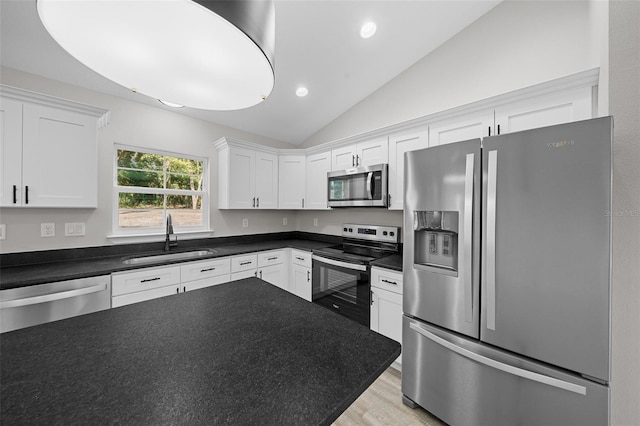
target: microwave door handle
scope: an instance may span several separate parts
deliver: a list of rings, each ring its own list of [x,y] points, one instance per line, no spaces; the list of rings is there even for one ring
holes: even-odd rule
[[[369,172],[367,178],[367,184],[366,188],[369,201],[373,199],[373,172]]]

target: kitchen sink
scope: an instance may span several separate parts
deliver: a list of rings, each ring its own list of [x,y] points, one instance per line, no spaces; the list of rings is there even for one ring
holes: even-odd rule
[[[201,249],[197,250],[176,252],[173,253],[169,252],[164,252],[156,254],[123,258],[122,262],[125,264],[142,264],[161,263],[167,261],[182,260],[195,259],[211,255],[217,253],[217,250],[213,249]]]

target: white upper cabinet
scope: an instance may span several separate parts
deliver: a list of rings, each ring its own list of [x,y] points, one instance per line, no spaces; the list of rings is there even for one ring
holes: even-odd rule
[[[592,87],[579,87],[571,90],[559,91],[547,95],[539,96],[510,103],[495,109],[495,134],[509,133],[547,126],[583,120],[594,117],[593,111],[594,107]]]
[[[489,136],[493,134],[494,118],[494,112],[492,108],[489,110],[481,111],[436,121],[429,123],[429,146],[436,146],[449,143],[484,137]]]
[[[278,170],[279,175],[278,196],[278,208],[283,209],[302,209],[304,206],[306,174],[306,155],[296,155],[280,154]]]
[[[388,145],[387,136],[356,144],[334,149],[331,153],[331,170],[342,170],[355,167],[363,167],[378,164],[383,164],[388,163],[389,159],[388,154]]]
[[[327,174],[331,169],[331,152],[325,152],[323,153],[313,154],[306,156],[306,184],[304,209],[319,210],[325,210],[329,209],[327,195]]]
[[[2,169],[0,173],[0,205],[7,207],[58,207],[97,208],[97,164],[98,124],[106,122],[108,111],[59,99],[3,86],[0,101],[0,148]]]
[[[215,144],[218,151],[218,208],[223,209],[273,209],[277,208],[278,196],[278,158],[276,154],[257,150],[250,147],[246,147],[244,143],[239,143],[223,138]]]
[[[402,210],[404,199],[404,153],[428,147],[429,131],[426,127],[422,129],[417,129],[407,132],[391,135],[389,138],[389,165],[388,184],[390,200],[389,209]]]

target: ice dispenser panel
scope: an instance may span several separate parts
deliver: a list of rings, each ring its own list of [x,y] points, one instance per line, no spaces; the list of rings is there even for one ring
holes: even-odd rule
[[[414,267],[446,275],[458,276],[458,223],[459,211],[414,211]]]

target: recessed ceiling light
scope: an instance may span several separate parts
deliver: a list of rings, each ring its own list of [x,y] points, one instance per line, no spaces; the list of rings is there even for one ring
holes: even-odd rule
[[[158,101],[163,104],[170,107],[177,108],[182,108],[185,106],[183,105],[174,103],[166,101],[159,99]]]
[[[372,22],[366,22],[361,28],[360,33],[361,37],[366,39],[372,37],[375,33],[377,29],[376,23]]]
[[[296,95],[299,97],[303,97],[308,95],[308,89],[305,87],[299,87],[296,91]]]

